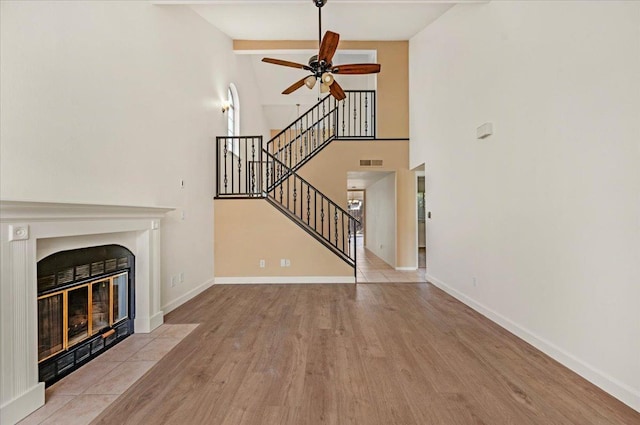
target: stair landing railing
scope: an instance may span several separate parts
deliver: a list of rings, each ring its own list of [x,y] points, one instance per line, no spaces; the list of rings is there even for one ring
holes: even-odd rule
[[[346,138],[351,139],[376,139],[376,92],[371,90],[348,91],[344,100],[338,101],[332,96],[325,97],[266,143],[266,150],[291,170],[295,171],[314,156],[334,139]]]

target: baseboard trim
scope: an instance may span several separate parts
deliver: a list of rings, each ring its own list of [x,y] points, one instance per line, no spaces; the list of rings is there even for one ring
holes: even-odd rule
[[[210,279],[205,282],[199,286],[189,291],[163,306],[162,309],[166,315],[167,314],[193,298],[206,290],[211,287],[214,283],[214,279]]]
[[[355,284],[356,282],[354,276],[263,276],[259,277],[215,277],[215,284]]]
[[[619,400],[633,409],[640,412],[640,391],[635,389],[587,363],[561,348],[508,318],[476,301],[472,298],[464,294],[431,275],[427,273],[426,278],[428,282],[439,288],[497,324],[535,347],[552,358]]]
[[[0,423],[10,425],[15,424],[45,404],[45,386],[44,382],[39,382],[24,393],[14,399],[9,401],[0,407]]]
[[[395,267],[395,270],[398,271],[415,271],[419,268],[417,267]]]

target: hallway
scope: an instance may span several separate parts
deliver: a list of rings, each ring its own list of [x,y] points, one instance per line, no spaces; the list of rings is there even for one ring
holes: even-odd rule
[[[422,283],[426,282],[426,268],[418,268],[417,270],[405,271],[396,270],[363,246],[363,237],[357,237],[357,266],[356,279],[357,283]]]

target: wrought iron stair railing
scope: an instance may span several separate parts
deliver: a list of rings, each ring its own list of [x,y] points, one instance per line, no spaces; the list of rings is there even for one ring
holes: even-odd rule
[[[283,163],[292,171],[296,171],[317,154],[333,140],[342,138],[357,139],[376,139],[376,100],[375,91],[369,90],[360,91],[345,91],[346,97],[343,101],[338,101],[332,96],[327,96],[322,99],[306,112],[266,143],[266,150]],[[273,182],[278,185],[278,180]]]
[[[265,144],[261,136],[216,137],[217,175],[216,198],[264,198],[313,237],[354,268],[356,263],[355,230],[358,221],[341,207],[296,173],[298,169],[316,155],[334,139],[375,139],[375,91],[346,91],[347,98],[338,102],[331,95],[324,98]]]
[[[268,159],[265,163],[268,168],[266,186],[271,189],[266,190],[266,199],[320,242],[349,264],[354,267],[356,263],[355,232],[358,220],[299,175],[287,169],[287,166],[265,152]],[[286,178],[277,185],[270,184],[269,179],[279,179],[277,176],[287,174]]]

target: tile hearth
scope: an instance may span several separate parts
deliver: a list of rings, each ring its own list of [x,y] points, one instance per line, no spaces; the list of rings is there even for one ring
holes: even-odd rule
[[[178,324],[172,325],[164,324],[148,334],[134,334],[103,354],[59,381],[46,390],[46,404],[18,423],[22,425],[50,425],[54,424],[79,425],[88,424],[158,362],[164,356],[198,326],[197,324]]]

